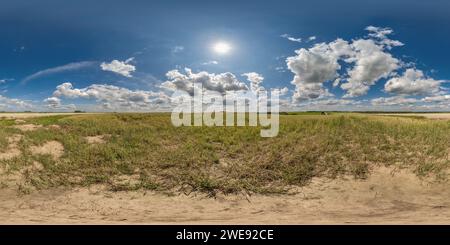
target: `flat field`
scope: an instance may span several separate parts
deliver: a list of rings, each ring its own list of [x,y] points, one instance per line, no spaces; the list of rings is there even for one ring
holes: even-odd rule
[[[416,114],[407,116],[346,113],[335,113],[325,116],[309,113],[280,116],[280,134],[273,138],[260,138],[260,127],[172,127],[169,114],[160,113],[140,114],[65,114],[24,116],[19,112],[20,118],[11,114],[0,121],[0,219],[5,223],[213,223],[225,224],[246,223],[302,224],[317,223],[450,223],[450,185],[448,181],[450,170],[450,121],[428,119]]]
[[[415,117],[419,117],[431,119],[440,120],[449,120],[450,118],[450,113],[400,113],[402,114],[396,113],[388,113],[384,114],[381,114],[379,115],[396,116]]]

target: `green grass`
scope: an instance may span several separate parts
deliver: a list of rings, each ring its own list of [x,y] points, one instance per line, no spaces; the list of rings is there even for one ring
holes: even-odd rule
[[[46,126],[56,124],[61,119],[67,117],[67,115],[56,115],[54,116],[48,116],[42,117],[30,118],[26,119],[26,122],[29,123],[41,125]]]
[[[126,190],[146,189],[167,192],[186,192],[199,191],[214,195],[218,193],[236,193],[244,191],[258,193],[283,193],[293,186],[304,186],[314,177],[325,176],[333,178],[344,175],[350,175],[356,178],[366,178],[373,167],[384,165],[410,168],[422,177],[431,176],[444,180],[449,167],[450,121],[435,121],[424,119],[376,116],[336,113],[326,116],[309,113],[280,116],[280,134],[274,138],[261,138],[259,127],[172,127],[169,114],[155,113],[151,114],[114,114],[57,116],[27,119],[29,123],[48,125],[59,125],[60,129],[39,129],[35,131],[21,132],[25,137],[20,141],[19,146],[23,153],[19,158],[0,161],[0,166],[16,171],[31,166],[36,160],[45,167],[41,170],[28,171],[25,177],[26,185],[39,189],[63,186],[86,186],[94,184],[104,184],[117,191]],[[62,158],[56,161],[51,156],[30,154],[30,146],[42,144],[54,139],[64,144],[65,152]],[[18,131],[0,123],[0,146],[6,146],[8,137]],[[88,144],[84,136],[108,135],[105,144]],[[134,177],[132,181],[117,181],[127,176]]]

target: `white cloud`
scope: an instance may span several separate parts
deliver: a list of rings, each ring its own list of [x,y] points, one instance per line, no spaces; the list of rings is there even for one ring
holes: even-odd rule
[[[10,78],[6,78],[4,79],[0,79],[0,84],[6,83],[10,81],[14,81],[15,80]]]
[[[382,78],[386,78],[393,74],[394,71],[399,68],[399,60],[393,57],[390,53],[384,52],[383,47],[377,44],[373,40],[367,39],[354,40],[351,45],[354,51],[353,56],[346,60],[347,62],[354,63],[354,67],[348,72],[348,76],[347,82],[342,84],[341,88],[347,91],[346,97],[355,97],[367,94],[369,88]]]
[[[333,83],[332,86],[335,87],[339,86],[340,82],[341,82],[341,78],[336,78]]]
[[[125,63],[127,63],[127,64],[135,60],[135,57],[132,57],[128,58],[126,61],[125,59]]]
[[[48,105],[48,107],[53,108],[57,108],[61,106],[61,99],[57,97],[50,97],[43,100],[45,101],[42,101]]]
[[[374,84],[381,79],[388,78],[396,73],[394,72],[401,67],[401,62],[385,50],[393,46],[397,46],[388,39],[387,35],[392,34],[392,30],[388,28],[368,27],[369,35],[370,39],[357,39],[350,42],[342,39],[337,39],[333,42],[316,44],[311,48],[307,49],[303,48],[295,51],[297,56],[287,57],[287,66],[295,75],[291,83],[296,86],[296,90],[294,94],[294,100],[299,101],[313,99],[319,99],[331,95],[324,86],[324,82],[333,81],[333,87],[339,86],[346,91],[345,98],[356,97],[365,95]],[[339,62],[344,62],[350,65],[345,74],[337,74],[341,71],[341,66]],[[385,44],[389,41],[390,45]]]
[[[48,109],[60,111],[72,111],[77,109],[76,105],[75,104],[71,104],[63,105],[60,98],[56,97],[50,97],[43,100],[43,101]]]
[[[316,36],[311,36],[308,38],[308,42],[316,40]]]
[[[312,99],[320,99],[333,96],[327,89],[322,86],[322,84],[314,83],[309,84],[299,83],[300,84],[296,84],[296,88],[293,94],[293,98],[294,102],[299,102]]]
[[[393,30],[390,28],[384,28],[372,26],[368,26],[365,30],[369,31],[369,36],[377,40],[378,43],[382,45],[388,49],[390,49],[393,47],[402,46],[405,45],[401,42],[397,40],[392,40],[387,37],[389,35],[393,34]]]
[[[348,43],[342,39],[338,39],[330,44],[323,43],[317,44],[308,50],[303,48],[295,51],[297,55],[296,56],[288,57],[286,61],[288,67],[295,75],[292,82],[296,87],[294,94],[294,100],[299,101],[320,98],[331,95],[323,85],[324,82],[333,80],[338,76],[337,72],[341,67],[338,62],[339,58],[346,55],[350,55],[352,51]]]
[[[104,62],[100,64],[101,69],[105,71],[110,71],[121,75],[127,77],[132,77],[131,73],[135,71],[136,69],[134,65],[128,63],[134,60],[134,56],[133,58],[130,58],[125,61],[114,60],[109,63]]]
[[[207,90],[216,91],[222,93],[229,91],[247,90],[248,88],[246,85],[238,80],[235,75],[229,72],[217,74],[202,71],[198,73],[194,73],[191,69],[185,67],[185,74],[181,73],[178,69],[169,71],[166,75],[169,80],[163,83],[161,87],[165,89],[174,90],[176,89],[185,91],[192,95],[194,91],[194,84],[198,83],[202,84],[203,88]]]
[[[314,100],[304,101],[298,104],[291,104],[286,107],[286,109],[291,110],[318,110],[322,111],[345,110],[355,110],[359,108],[361,106],[362,102],[349,99],[342,99],[328,98],[324,98],[326,99],[322,99]]]
[[[97,62],[89,61],[82,61],[84,62],[79,62],[71,63],[64,65],[56,67],[43,70],[30,75],[23,79],[21,83],[24,84],[30,81],[41,77],[50,75],[62,72],[77,70],[89,67],[95,64]]]
[[[289,89],[286,87],[284,87],[280,89],[276,89],[273,91],[278,92],[278,95],[281,96],[287,95],[289,93]]]
[[[56,97],[78,98],[80,97],[83,98],[89,98],[90,96],[85,90],[75,89],[73,87],[71,83],[67,82],[61,84],[56,87],[56,91],[52,94]]]
[[[203,65],[215,65],[219,64],[219,62],[214,60],[210,61],[208,61],[201,64]]]
[[[184,49],[184,46],[176,46],[172,48],[172,53],[174,54],[179,53],[183,51],[184,51],[185,47]]]
[[[301,43],[302,41],[302,39],[300,38],[295,38],[291,36],[288,34],[282,34],[280,37],[284,38],[290,41],[295,42]]]
[[[346,99],[323,99],[325,100],[321,100],[313,101],[309,104],[312,105],[325,105],[329,106],[342,105],[352,105],[359,104],[360,102],[352,100]]]
[[[406,70],[402,76],[392,78],[386,82],[385,87],[385,91],[389,93],[409,95],[417,95],[436,94],[440,92],[441,85],[444,81],[439,80],[435,80],[431,78],[426,77],[421,70],[411,68]]]
[[[130,90],[126,88],[111,85],[93,84],[85,88],[77,89],[70,83],[63,83],[57,87],[53,95],[58,98],[63,97],[74,99],[78,98],[87,99],[92,99],[98,102],[106,109],[131,110],[145,110],[162,104],[169,103],[169,97],[165,94],[161,92],[157,92],[140,90]],[[53,99],[47,101],[56,103],[57,100]]]
[[[418,102],[420,101],[414,98],[408,98],[401,96],[395,96],[393,97],[382,97],[374,99],[371,100],[371,104],[377,106],[387,106],[406,105],[410,105]]]
[[[31,108],[34,106],[28,102],[24,100],[14,98],[10,98],[2,95],[0,95],[0,102],[1,106],[0,107],[3,107],[10,110],[18,110]]]
[[[255,72],[249,72],[251,73],[247,73],[241,74],[246,77],[247,77],[247,79],[250,83],[250,89],[255,92],[258,92],[264,90],[264,89],[261,85],[264,79],[265,78],[261,75]]]
[[[443,103],[443,102],[447,104],[447,107],[449,102],[450,104],[450,94],[446,94],[448,95],[439,95],[426,97],[422,99],[422,101],[430,103]]]
[[[280,67],[275,67],[275,70],[281,73],[286,72],[286,71],[285,67],[279,66]]]
[[[368,26],[364,29],[368,31],[369,31],[369,36],[380,39],[384,39],[388,37],[386,36],[389,35],[393,33],[393,30],[390,28],[384,28],[372,26]]]

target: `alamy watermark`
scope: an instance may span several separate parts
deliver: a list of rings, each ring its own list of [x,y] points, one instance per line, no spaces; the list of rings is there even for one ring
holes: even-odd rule
[[[194,84],[193,88],[188,92],[181,90],[176,90],[172,95],[171,100],[175,105],[171,116],[172,124],[177,127],[182,126],[225,126],[229,127],[234,126],[261,126],[260,136],[264,137],[274,137],[278,135],[279,129],[279,90],[275,89],[270,91],[270,98],[267,91],[263,89],[256,91],[247,90],[245,91],[232,91],[220,92],[203,89],[202,84]]]

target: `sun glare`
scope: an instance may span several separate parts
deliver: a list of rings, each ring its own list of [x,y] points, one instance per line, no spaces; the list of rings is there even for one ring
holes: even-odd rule
[[[219,54],[226,54],[230,52],[231,48],[231,46],[227,43],[223,42],[220,42],[216,43],[213,47],[214,52],[215,52]]]

